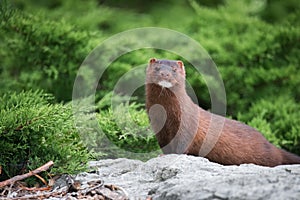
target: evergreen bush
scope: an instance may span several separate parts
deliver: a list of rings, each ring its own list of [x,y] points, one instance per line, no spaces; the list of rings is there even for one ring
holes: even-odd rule
[[[288,93],[297,100],[299,99],[299,90],[297,86],[299,83],[299,79],[294,77],[300,77],[298,68],[299,64],[299,59],[295,59],[300,52],[299,40],[300,36],[300,27],[293,24],[270,25],[254,17],[249,17],[239,10],[235,10],[230,13],[230,5],[213,10],[200,7],[196,7],[196,11],[198,16],[191,24],[187,25],[193,31],[192,35],[205,47],[212,57],[220,72],[224,82],[227,96],[228,114],[235,118],[238,110],[246,112],[249,106],[257,100],[280,94],[284,95]],[[195,82],[191,81],[199,99],[203,98],[201,93],[196,91],[205,91],[205,86]],[[209,98],[206,98],[204,107],[209,104]]]
[[[116,108],[112,110],[111,108],[106,111],[101,112],[98,118],[100,126],[110,141],[120,148],[131,152],[140,153],[145,153],[157,150],[159,149],[156,139],[154,134],[150,128],[149,123],[148,116],[145,111],[143,106],[133,103],[131,104],[121,104]]]
[[[16,91],[42,89],[47,92],[52,93],[58,101],[67,101],[71,99],[73,83],[76,76],[77,70],[84,59],[92,48],[93,34],[79,29],[63,20],[55,21],[47,20],[44,16],[37,14],[35,15],[21,12],[18,10],[4,7],[1,3],[0,16],[1,20],[0,25],[0,35],[1,39],[0,50],[1,63],[0,78],[0,84],[3,86],[0,95],[10,90]]]
[[[86,148],[80,139],[78,132],[74,125],[72,114],[72,109],[70,105],[56,104],[52,104],[55,98],[51,95],[45,94],[40,91],[30,91],[18,93],[7,93],[0,98],[0,145],[1,149],[0,160],[0,165],[2,169],[1,179],[14,176],[34,169],[51,160],[55,163],[50,172],[51,174],[68,173],[74,173],[85,169],[89,156]]]
[[[155,135],[150,127],[148,115],[146,113],[144,104],[136,103],[136,99],[130,102],[124,103],[127,97],[116,95],[112,96],[113,93],[109,93],[96,104],[100,111],[97,115],[97,119],[101,130],[101,134],[97,134],[91,139],[94,143],[91,149],[101,149],[101,153],[100,158],[113,158],[124,157],[144,160],[159,155],[159,147]],[[113,98],[113,106],[111,103]]]

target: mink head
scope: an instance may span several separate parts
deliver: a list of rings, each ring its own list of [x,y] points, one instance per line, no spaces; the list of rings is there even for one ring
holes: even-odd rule
[[[147,83],[153,83],[158,85],[164,88],[174,88],[172,89],[178,88],[185,87],[185,71],[184,66],[182,61],[174,60],[164,60],[152,58],[151,60],[150,58],[149,64],[147,70]]]

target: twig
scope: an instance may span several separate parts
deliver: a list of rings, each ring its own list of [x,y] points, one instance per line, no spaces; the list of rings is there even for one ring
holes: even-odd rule
[[[68,192],[64,191],[59,191],[61,192],[52,192],[40,194],[24,195],[26,196],[11,198],[11,200],[20,200],[23,199],[21,200],[25,199],[23,200],[34,199],[42,199],[50,197],[61,196],[67,195],[65,194]]]
[[[52,188],[50,186],[44,187],[39,188],[35,187],[30,188],[20,185],[20,187],[22,190],[31,191],[36,191],[34,192],[39,191],[48,191]]]
[[[34,176],[41,180],[44,184],[44,185],[48,186],[48,184],[45,179],[38,175],[39,174],[34,174]]]
[[[52,162],[54,161],[49,161],[49,162],[38,168],[32,171],[30,171],[27,173],[22,175],[18,175],[7,180],[0,182],[0,188],[5,186],[8,185],[15,183],[17,181],[19,181],[32,176],[41,172],[44,171],[48,170],[54,163]]]
[[[97,185],[89,188],[84,191],[82,191],[82,194],[85,195],[90,192],[96,189],[98,189],[98,188],[103,186],[104,185],[104,181],[100,181],[102,182]]]

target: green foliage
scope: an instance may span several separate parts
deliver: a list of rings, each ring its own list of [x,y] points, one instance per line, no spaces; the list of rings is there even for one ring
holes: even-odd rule
[[[127,158],[145,160],[155,157],[160,153],[159,147],[154,134],[150,128],[148,117],[144,108],[143,104],[136,103],[136,98],[131,99],[131,103],[127,103],[128,97],[114,94],[111,92],[106,95],[94,106],[91,97],[73,101],[73,107],[76,111],[76,126],[80,133],[82,139],[92,153],[93,157],[97,159],[126,157]]]
[[[109,139],[113,142],[118,146],[123,149],[134,152],[146,152],[154,150],[157,150],[157,144],[155,136],[149,128],[149,124],[148,117],[144,109],[141,109],[141,105],[133,104],[127,105],[120,105],[116,108],[114,110],[110,109],[101,113],[99,116],[99,120],[100,126]]]
[[[95,32],[97,32],[97,36],[101,36],[102,34],[106,34],[106,36],[111,36],[112,33],[116,33],[122,31],[132,28],[137,28],[143,26],[147,26],[147,24],[151,23],[151,17],[144,15],[138,15],[134,13],[131,13],[126,10],[120,8],[117,4],[116,7],[111,6],[119,3],[115,1],[110,1],[100,2],[97,0],[85,0],[83,3],[82,0],[31,0],[27,1],[19,0],[13,0],[15,6],[23,10],[33,12],[42,13],[52,20],[56,21],[60,21],[62,18],[66,21],[70,22],[70,24],[74,24],[78,27],[83,30],[89,30]],[[127,2],[122,4],[131,8],[129,9],[134,9],[134,6],[141,6],[148,10],[147,4],[154,4],[151,2],[147,3],[145,2],[141,2],[137,4],[133,1]],[[129,23],[133,21],[136,21],[136,23]],[[56,6],[51,6],[52,3]],[[123,21],[123,23],[119,22]]]
[[[225,85],[228,105],[228,113],[235,117],[238,110],[246,111],[247,109],[254,101],[274,95],[287,93],[296,99],[299,99],[299,90],[297,86],[299,83],[299,72],[298,68],[299,64],[299,60],[296,55],[300,53],[300,46],[298,41],[300,37],[300,27],[289,24],[274,26],[269,25],[255,18],[249,17],[237,10],[232,11],[229,15],[229,11],[233,5],[219,8],[216,12],[194,5],[199,19],[194,21],[189,27],[194,29],[194,35],[211,55],[221,73]],[[203,85],[190,82],[199,91],[204,89]],[[200,100],[202,95],[197,94]]]
[[[216,7],[220,5],[222,5],[226,2],[223,0],[195,0],[195,2],[204,6],[212,7]]]
[[[259,13],[262,19],[268,22],[273,23],[279,23],[284,21],[292,14],[296,12],[299,12],[300,6],[298,1],[296,0],[289,0],[285,1],[275,0],[266,0],[265,3],[264,9]]]
[[[155,151],[159,150],[159,147],[154,134],[150,128],[148,117],[142,105],[134,103],[129,104],[120,104],[114,108],[110,108],[107,110],[103,111],[102,110],[98,116],[99,125],[103,132],[109,140],[111,142],[110,145],[115,145],[114,147],[115,151],[113,153],[111,149],[105,149],[110,157],[118,157],[118,151],[122,153],[124,149],[126,153],[127,152],[138,153],[142,154],[137,158],[142,158],[143,154],[144,153],[151,157],[156,156]]]
[[[85,169],[89,155],[85,146],[81,141],[78,132],[73,123],[72,110],[70,105],[55,104],[51,104],[54,99],[52,95],[43,94],[42,92],[30,92],[12,93],[8,93],[0,98],[0,144],[1,148],[0,161],[3,171],[0,178],[10,177],[34,169],[51,160],[53,160],[55,164],[50,173],[73,173]]]
[[[0,93],[2,94],[10,90],[19,91],[33,89],[42,89],[49,93],[53,93],[58,101],[71,99],[71,92],[78,68],[91,49],[92,34],[85,31],[81,31],[64,21],[50,21],[40,15],[36,15],[26,14],[16,10],[7,9],[2,7],[0,15],[2,19],[0,25],[0,35],[1,39],[0,50],[1,63],[0,78],[0,84],[5,86]]]

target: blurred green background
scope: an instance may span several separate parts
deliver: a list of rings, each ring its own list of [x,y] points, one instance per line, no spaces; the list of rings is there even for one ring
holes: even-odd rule
[[[122,56],[107,69],[98,84],[96,98],[97,119],[105,134],[117,147],[103,146],[97,134],[92,135],[87,128],[86,133],[94,143],[89,144],[92,153],[86,150],[86,145],[80,141],[79,132],[74,126],[70,107],[73,85],[78,68],[89,53],[104,40],[112,35],[132,28],[149,27],[160,27],[169,28],[186,34],[200,43],[208,52],[216,64],[224,82],[227,96],[227,116],[242,121],[258,129],[275,145],[300,155],[300,69],[300,19],[300,5],[297,0],[239,0],[188,0],[180,1],[162,0],[158,1],[92,0],[16,0],[8,1],[0,0],[0,41],[0,104],[0,145],[1,149],[0,164],[8,176],[18,173],[25,168],[33,168],[50,159],[57,161],[57,172],[74,171],[82,169],[83,163],[92,158],[111,158],[128,155],[115,150],[119,148],[135,152],[151,152],[158,148],[155,138],[148,128],[148,118],[144,110],[144,92],[142,87],[134,101],[129,105],[131,116],[141,128],[132,127],[125,117],[117,120],[109,105],[109,97],[114,86],[120,77],[135,66],[146,63],[151,57],[174,59],[185,59],[169,52],[147,49],[138,50]],[[210,110],[210,97],[204,81],[187,64],[187,78],[196,93],[200,107]],[[63,145],[70,145],[69,151],[62,153]],[[8,165],[19,166],[13,172],[9,171]],[[121,120],[126,128],[119,128],[116,122]],[[115,48],[110,47],[108,53],[114,54]],[[133,158],[146,159],[142,156],[133,155]],[[42,113],[57,110],[52,114],[46,115]],[[71,134],[73,139],[64,141]],[[64,123],[53,123],[62,119]],[[13,160],[11,155],[19,154]],[[56,138],[60,138],[58,142],[53,142]],[[69,117],[64,116],[67,112]]]

